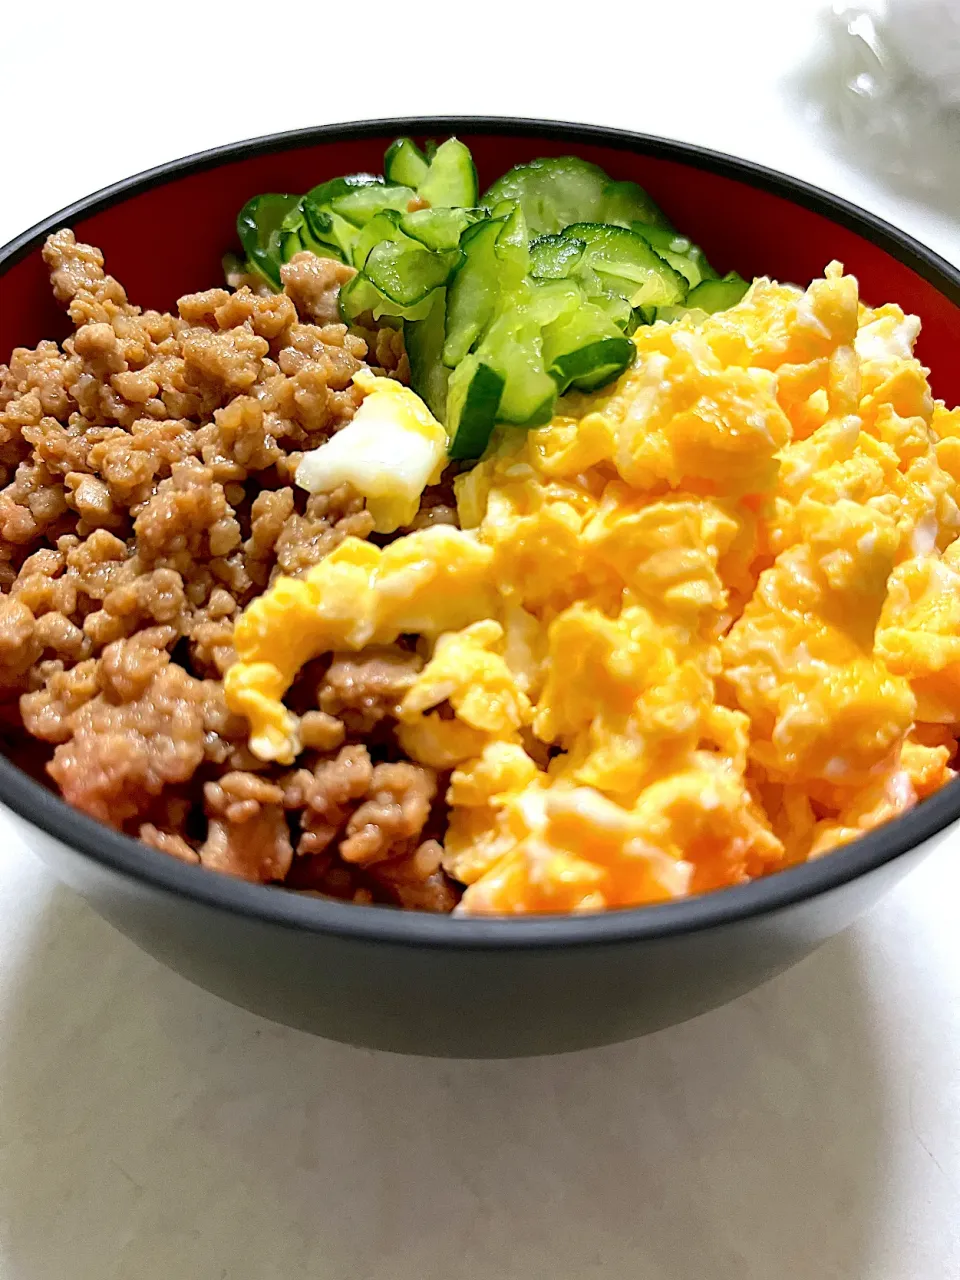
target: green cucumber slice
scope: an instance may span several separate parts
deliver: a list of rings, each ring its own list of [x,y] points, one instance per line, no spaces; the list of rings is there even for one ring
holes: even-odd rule
[[[636,348],[628,338],[619,335],[599,339],[559,356],[551,365],[550,372],[564,391],[570,386],[585,392],[597,389],[617,378],[630,366],[636,355]]]
[[[572,315],[566,315],[547,327],[543,335],[543,360],[556,384],[559,394],[563,394],[571,385],[581,390],[593,390],[618,376],[633,362],[637,349],[600,308],[585,301]]]
[[[541,326],[528,303],[508,304],[492,323],[477,352],[479,360],[497,372],[504,380],[497,421],[531,427],[550,421],[557,396],[556,383],[546,372],[543,359]]]
[[[492,184],[481,202],[490,208],[503,199],[520,201],[532,237],[558,233],[573,222],[605,222],[629,227],[632,221],[666,226],[664,215],[641,187],[630,181],[614,181],[599,167],[577,157],[542,158],[516,167]]]
[[[337,244],[323,242],[314,236],[307,220],[302,199],[285,217],[281,227],[280,238],[280,255],[282,263],[286,263],[297,253],[307,250],[319,256],[332,258],[342,261],[346,260],[343,252]]]
[[[506,224],[506,218],[483,220],[468,228],[461,237],[460,244],[463,260],[447,289],[446,304],[446,338],[443,350],[443,362],[449,369],[458,366],[479,340],[492,319],[500,296],[500,266],[496,251],[498,237]]]
[[[377,214],[388,209],[405,213],[416,194],[410,186],[379,183],[355,187],[329,201],[331,209],[358,227],[363,227]]]
[[[708,313],[699,308],[691,308],[684,306],[666,306],[657,308],[648,308],[644,316],[643,323],[652,324],[658,321],[663,321],[670,323],[680,319],[688,319],[698,324],[708,317]]]
[[[631,181],[609,181],[604,189],[597,221],[618,225],[628,228],[635,222],[645,225],[664,227],[669,225],[663,213],[642,187]]]
[[[595,219],[598,215],[605,187],[609,180],[601,168],[575,157],[567,156],[533,160],[527,164],[516,166],[494,182],[484,195],[482,202],[488,209],[505,200],[517,201],[521,206],[531,235],[537,237],[547,234],[557,234],[570,223]]]
[[[346,262],[351,260],[351,248],[356,236],[356,224],[342,214],[335,206],[338,201],[369,189],[383,190],[383,180],[372,174],[359,173],[329,180],[314,187],[302,197],[301,204],[305,222],[314,239],[321,243],[332,243]]]
[[[586,242],[572,237],[565,237],[561,235],[545,235],[534,240],[530,246],[531,274],[535,278],[547,280],[565,279],[576,272],[586,248]]]
[[[487,216],[482,208],[426,208],[407,213],[400,219],[400,228],[405,234],[432,250],[449,250],[458,246],[461,235],[470,225]]]
[[[470,208],[478,205],[478,185],[476,169],[469,148],[452,136],[440,145],[431,159],[428,170],[417,186],[418,195],[433,208]]]
[[[357,232],[352,247],[352,263],[358,271],[363,270],[371,251],[382,243],[411,243],[399,228],[401,215],[394,210],[382,210]]]
[[[343,178],[333,179],[315,187],[302,198],[301,205],[304,226],[317,244],[332,244],[344,261],[354,261],[358,232],[382,213],[396,212],[398,217],[404,212],[415,193],[409,187],[385,184],[381,178],[366,174],[356,174]]]
[[[640,222],[634,222],[631,229],[643,237],[660,256],[685,277],[690,288],[694,288],[704,279],[718,277],[706,260],[701,248],[683,236],[671,229],[646,225]]]
[[[641,235],[627,228],[600,223],[576,223],[564,229],[563,237],[585,241],[586,249],[576,274],[588,295],[608,293],[627,299],[632,307],[673,305],[683,301],[687,292],[686,279],[655,252]]]
[[[368,187],[382,187],[384,183],[383,179],[377,175],[366,173],[357,173],[327,180],[311,188],[306,196],[318,207],[328,207],[336,200],[355,190],[361,190]]]
[[[653,323],[655,319],[671,322],[685,317],[699,323],[710,315],[735,305],[742,299],[750,284],[735,272],[730,272],[724,277],[703,280],[696,288],[691,290],[682,306],[667,306],[651,309],[652,314],[646,322]]]
[[[475,355],[468,355],[450,375],[447,389],[446,412],[446,426],[450,441],[449,452],[452,459],[472,459],[480,457],[486,448],[495,425],[504,384],[503,376],[485,364]]]
[[[425,402],[439,422],[445,422],[447,415],[447,395],[450,372],[441,364],[445,329],[445,291],[439,288],[432,299],[429,312],[423,320],[405,320],[403,325],[404,341],[410,365],[410,379],[412,388]]]
[[[586,304],[586,300],[582,290],[578,284],[571,280],[552,280],[526,286],[523,292],[525,296],[518,303],[529,317],[542,329],[570,317]]]
[[[384,162],[384,174],[387,182],[409,186],[416,190],[427,174],[429,163],[426,157],[410,138],[399,138],[392,143],[385,153]]]
[[[282,230],[285,218],[299,206],[299,197],[290,194],[267,193],[254,197],[245,204],[237,216],[237,231],[247,259],[277,290],[281,287],[280,266],[284,260],[282,238],[285,234]]]
[[[282,233],[280,237],[280,260],[281,264],[285,264],[290,261],[292,257],[298,253],[303,251],[304,247],[301,237],[296,231]]]
[[[304,234],[309,234],[306,224],[300,200],[288,211],[281,224],[278,241],[280,260],[282,264],[288,262],[297,253],[301,252],[304,247]]]
[[[349,325],[368,313],[376,320],[386,316],[414,321],[424,319],[430,311],[432,300],[430,295],[412,305],[399,304],[385,297],[362,272],[358,274],[340,288],[338,302],[341,319]]]
[[[686,307],[700,310],[709,314],[729,308],[740,302],[749,288],[749,283],[736,272],[730,272],[721,279],[711,279],[703,281],[687,295],[685,302]]]
[[[590,302],[598,307],[617,327],[621,332],[628,336],[634,332],[640,320],[640,313],[643,308],[634,309],[627,298],[611,292],[599,292],[590,294]]]
[[[358,235],[358,230],[354,225],[330,208],[329,204],[323,205],[314,197],[314,192],[320,191],[333,184],[323,184],[307,194],[301,199],[301,206],[304,217],[304,225],[315,243],[332,246],[336,255],[348,262],[352,261],[352,249]]]
[[[340,287],[338,302],[341,318],[345,323],[350,324],[366,313],[372,313],[381,299],[381,295],[363,274],[359,273]]]
[[[530,266],[529,241],[529,230],[522,206],[519,202],[514,202],[511,208],[503,204],[505,222],[497,241],[496,253],[503,266],[507,268],[503,278],[503,289],[511,289],[528,273]]]
[[[436,289],[445,285],[462,258],[459,249],[434,252],[411,240],[396,242],[382,241],[371,249],[362,272],[386,299],[403,307],[412,307]]]

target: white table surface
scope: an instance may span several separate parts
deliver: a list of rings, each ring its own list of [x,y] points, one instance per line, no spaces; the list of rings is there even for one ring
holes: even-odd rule
[[[777,981],[723,1009],[635,1044],[554,1059],[477,1063],[405,1059],[328,1044],[237,1011],[158,966],[52,879],[0,818],[0,1280],[636,1280],[958,1280],[960,1254],[960,840],[944,848],[867,919]],[[954,260],[960,260],[957,203],[925,207],[856,168],[815,116],[803,67],[817,35],[817,6],[808,0],[579,6],[569,17],[518,1],[474,6],[216,6],[167,2],[150,22],[138,6],[23,4],[0,27],[3,164],[0,241],[93,188],[186,152],[281,128],[375,115],[458,112],[542,115],[635,127],[736,152],[820,183],[898,222]],[[368,44],[333,62],[337,15]]]

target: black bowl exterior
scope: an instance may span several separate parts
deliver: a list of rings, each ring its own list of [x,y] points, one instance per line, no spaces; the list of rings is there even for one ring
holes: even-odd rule
[[[949,834],[960,818],[960,781],[955,782],[910,813],[829,856],[748,885],[675,903],[592,916],[493,921],[462,920],[323,901],[240,882],[177,862],[79,814],[0,756],[0,795],[25,838],[60,878],[83,894],[104,917],[156,958],[208,990],[276,1021],[350,1043],[404,1052],[450,1056],[512,1056],[565,1051],[627,1039],[694,1016],[754,987],[787,967],[844,928]],[[563,150],[606,149],[663,167],[680,199],[677,173],[685,166],[778,200],[777,216],[793,201],[880,251],[929,304],[943,304],[934,336],[941,346],[960,301],[960,273],[894,229],[830,196],[766,170],[695,148],[617,131],[528,121],[403,119],[312,130],[254,141],[176,163],[89,197],[0,250],[0,275],[19,273],[21,291],[39,297],[36,251],[47,231],[103,214],[119,237],[127,201],[155,196],[170,204],[169,184],[215,171],[232,172],[248,158],[276,159],[279,172],[299,147],[350,146],[384,137],[449,133],[485,139],[493,156],[512,138]],[[41,307],[33,319],[42,327],[48,314]],[[735,235],[741,210],[728,228]]]
[[[907,853],[833,889],[776,910],[666,937],[625,938],[536,947],[501,942],[496,946],[446,946],[353,937],[283,925],[137,881],[16,819],[25,837],[59,878],[81,893],[99,913],[151,955],[201,987],[269,1019],[350,1044],[410,1054],[474,1058],[552,1054],[631,1039],[693,1017],[746,992],[798,961],[865,911],[949,833],[949,829]]]

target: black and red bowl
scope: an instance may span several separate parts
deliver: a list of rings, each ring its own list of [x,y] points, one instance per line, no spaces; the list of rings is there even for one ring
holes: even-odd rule
[[[29,846],[115,926],[163,962],[212,992],[269,1018],[347,1042],[413,1053],[453,1056],[508,1056],[562,1051],[626,1039],[693,1016],[743,993],[787,967],[845,927],[951,833],[960,816],[960,779],[907,814],[829,856],[747,885],[669,904],[581,917],[472,920],[341,904],[236,881],[177,861],[84,817],[0,756],[0,797]],[[219,283],[222,252],[233,245],[235,213],[250,195],[266,190],[302,190],[343,172],[380,169],[384,147],[399,134],[437,138],[454,132],[473,149],[483,186],[512,165],[538,156],[574,153],[596,162],[618,178],[638,180],[719,268],[806,284],[833,258],[857,275],[867,302],[895,301],[924,322],[917,353],[932,369],[933,392],[950,403],[960,402],[960,272],[903,233],[843,201],[784,175],[688,145],[607,129],[521,120],[440,118],[383,120],[274,135],[193,156],[119,183],[49,217],[0,250],[0,353],[65,333],[65,320],[52,299],[40,251],[45,235],[65,225],[104,250],[109,268],[143,306],[169,309],[179,295]]]

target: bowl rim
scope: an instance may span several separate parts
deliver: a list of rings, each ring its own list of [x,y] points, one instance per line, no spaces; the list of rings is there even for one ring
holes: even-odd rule
[[[456,950],[553,949],[658,940],[725,926],[790,907],[840,887],[923,845],[960,818],[960,777],[897,818],[824,857],[739,886],[676,901],[579,916],[550,915],[515,918],[462,918],[321,899],[233,879],[174,859],[88,817],[36,782],[0,753],[0,803],[43,834],[144,887],[261,923],[366,942]],[[674,161],[728,177],[793,201],[862,235],[922,277],[955,305],[960,306],[960,270],[909,235],[842,198],[771,168],[692,144],[611,127],[538,119],[460,115],[382,118],[277,132],[214,148],[165,163],[102,188],[36,223],[0,249],[0,278],[54,230],[76,219],[87,217],[172,180],[232,162],[331,141],[352,141],[385,134],[473,133],[528,137],[599,145]]]

